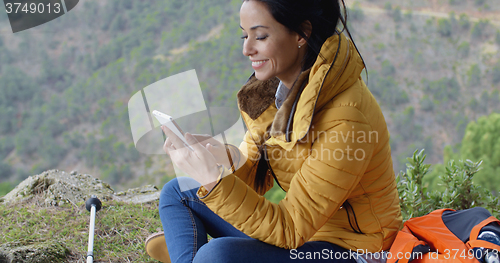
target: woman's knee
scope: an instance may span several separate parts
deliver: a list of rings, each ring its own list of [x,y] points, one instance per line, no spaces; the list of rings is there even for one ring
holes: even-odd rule
[[[215,238],[211,240],[200,248],[196,254],[193,263],[209,263],[207,262],[215,263],[219,263],[240,262],[241,258],[238,252],[241,247],[238,248],[237,242],[234,241],[239,238],[227,237],[221,237],[219,238]]]
[[[165,184],[161,191],[160,196],[160,205],[171,200],[176,200],[178,201],[185,197],[196,197],[195,191],[199,187],[199,183],[193,179],[188,177],[176,177],[171,180]]]

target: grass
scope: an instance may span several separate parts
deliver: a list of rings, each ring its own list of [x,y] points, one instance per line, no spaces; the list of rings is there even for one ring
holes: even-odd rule
[[[74,205],[71,204],[55,207],[45,205],[42,199],[35,198],[29,201],[8,205],[0,205],[0,244],[17,241],[28,240],[39,241],[52,240],[62,242],[70,251],[69,262],[86,262],[86,255],[88,242],[90,215],[83,203]],[[147,236],[162,229],[158,211],[158,203],[148,204],[127,204],[113,201],[111,202],[103,202],[103,207],[97,214],[94,247],[94,262],[158,262],[147,255],[144,248],[144,242]]]

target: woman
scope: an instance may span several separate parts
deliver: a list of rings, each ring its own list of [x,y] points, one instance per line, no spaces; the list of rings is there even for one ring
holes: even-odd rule
[[[192,144],[194,152],[184,147],[182,141],[166,128],[161,127],[168,137],[163,147],[176,165],[202,185],[190,191],[181,191],[178,183],[190,184],[189,179],[179,178],[165,184],[160,199],[160,214],[165,234],[149,239],[146,248],[149,255],[168,263],[169,254],[172,262],[295,262],[298,258],[312,261],[355,262],[348,252],[375,252],[389,249],[401,225],[402,220],[391,157],[387,127],[380,108],[360,76],[364,63],[353,43],[336,27],[339,21],[345,26],[341,11],[339,0],[312,1],[266,0],[244,0],[240,12],[240,24],[243,34],[243,54],[250,59],[255,72],[238,93],[238,105],[248,130],[240,147],[229,147],[234,161],[233,165],[223,161],[227,148],[211,138],[186,134],[186,139]],[[273,179],[288,193],[278,205],[268,201],[261,196],[273,186]],[[207,243],[207,233],[214,238]],[[162,241],[166,240],[168,251]]]

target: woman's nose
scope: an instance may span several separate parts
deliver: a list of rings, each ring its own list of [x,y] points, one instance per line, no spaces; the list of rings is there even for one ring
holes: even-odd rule
[[[249,56],[253,55],[257,52],[256,51],[253,45],[249,39],[246,39],[243,44],[243,55],[248,57]]]

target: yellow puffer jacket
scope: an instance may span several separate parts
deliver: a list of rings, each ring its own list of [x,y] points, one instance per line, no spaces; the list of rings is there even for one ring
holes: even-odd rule
[[[238,93],[238,105],[248,129],[243,142],[239,148],[247,160],[237,171],[223,178],[209,193],[201,186],[198,193],[202,201],[212,210],[241,231],[254,238],[273,245],[289,249],[299,247],[308,241],[327,241],[348,249],[374,252],[389,249],[402,223],[399,201],[392,164],[388,130],[381,109],[361,78],[363,63],[352,42],[342,34],[330,37],[324,44],[320,52],[326,60],[319,57],[313,67],[299,76],[282,107],[278,111],[274,102],[279,80],[275,78],[267,81],[259,81],[253,75]],[[267,176],[266,188],[258,194],[254,188],[255,172],[259,155],[257,146],[265,143],[270,165],[287,196],[278,204],[271,203],[261,195],[273,186],[273,176]]]

